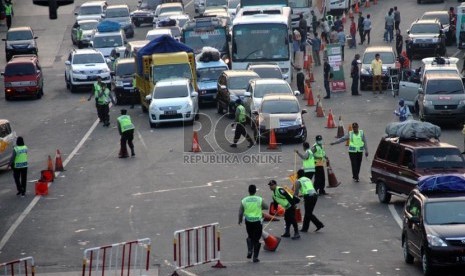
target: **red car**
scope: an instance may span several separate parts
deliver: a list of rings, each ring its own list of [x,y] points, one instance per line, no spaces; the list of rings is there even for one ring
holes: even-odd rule
[[[13,57],[7,64],[4,72],[0,73],[4,76],[5,100],[10,100],[14,98],[22,98],[31,97],[39,99],[43,96],[43,73],[36,55],[19,55]]]

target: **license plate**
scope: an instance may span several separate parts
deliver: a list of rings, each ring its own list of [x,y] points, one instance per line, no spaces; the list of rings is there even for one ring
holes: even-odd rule
[[[167,115],[176,115],[177,113],[177,111],[175,110],[168,110],[170,111],[165,111],[164,114]]]
[[[16,89],[16,92],[24,92],[27,90],[25,89]]]

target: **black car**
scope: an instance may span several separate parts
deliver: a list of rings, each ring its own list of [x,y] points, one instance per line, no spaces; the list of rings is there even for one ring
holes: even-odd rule
[[[125,58],[116,60],[114,66],[114,70],[112,73],[112,80],[111,84],[112,90],[116,98],[116,101],[118,105],[125,103],[140,103],[140,98],[139,93],[133,85],[133,80],[135,72],[135,63],[134,58]]]
[[[441,24],[443,28],[443,32],[446,37],[446,45],[450,46],[451,45],[455,43],[455,27],[451,29],[450,22],[450,17],[448,11],[444,10],[440,10],[442,11],[428,11],[424,13],[420,19],[424,20],[427,19],[438,19]]]
[[[416,259],[421,261],[424,276],[435,275],[445,275],[439,271],[441,268],[450,267],[456,271],[465,271],[465,177],[461,174],[442,174],[429,176],[422,179],[418,182],[418,187],[411,192],[404,207],[404,212],[402,236],[402,241],[403,253],[405,262],[411,264]]]
[[[5,43],[5,47],[6,59],[8,61],[15,55],[28,54],[32,54],[37,55],[38,49],[36,39],[39,37],[34,36],[34,33],[31,27],[20,27],[10,28],[6,34],[6,38],[2,39]]]
[[[437,55],[444,56],[446,55],[446,40],[445,36],[443,32],[443,27],[438,19],[428,19],[423,20],[419,19],[412,23],[409,30],[407,31],[408,35],[406,42],[407,55],[413,57],[416,55],[437,56]]]
[[[143,24],[148,24],[152,25],[153,20],[154,16],[154,12],[157,6],[163,2],[163,0],[143,0],[139,2],[138,8],[135,12],[131,12],[131,19],[134,25],[137,27],[141,26]]]

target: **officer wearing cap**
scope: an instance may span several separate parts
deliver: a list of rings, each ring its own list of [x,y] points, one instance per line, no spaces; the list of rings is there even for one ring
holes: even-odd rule
[[[229,145],[234,148],[238,147],[237,146],[237,143],[241,136],[245,137],[249,143],[248,148],[252,147],[254,144],[254,142],[247,132],[244,125],[246,122],[246,114],[244,106],[242,104],[242,99],[238,99],[234,102],[236,103],[235,122],[236,125],[234,137],[233,144]]]
[[[399,105],[398,109],[394,111],[394,114],[399,117],[399,121],[401,122],[406,121],[410,117],[412,116],[408,107],[409,106],[406,106],[403,99],[400,99],[399,101]]]
[[[245,221],[246,229],[248,235],[247,242],[247,246],[248,250],[247,257],[249,259],[251,258],[253,252],[253,263],[259,262],[258,257],[261,245],[259,241],[262,235],[262,210],[268,209],[268,207],[261,197],[256,195],[256,186],[252,184],[248,187],[249,196],[247,196],[242,199],[239,211],[239,219],[238,224],[241,225],[244,217],[245,217]]]
[[[294,197],[300,196],[304,198],[305,213],[302,227],[301,232],[308,232],[310,222],[314,223],[317,228],[316,228],[315,232],[320,230],[324,225],[313,213],[313,211],[317,202],[318,196],[311,180],[305,176],[304,170],[300,169],[297,173],[298,178],[295,183],[294,188]]]
[[[118,130],[121,137],[120,140],[120,147],[119,158],[126,158],[128,157],[128,153],[126,144],[128,145],[131,151],[131,156],[135,156],[133,141],[134,135],[134,130],[135,128],[129,115],[127,115],[127,110],[123,109],[121,110],[121,114],[122,115],[117,118],[118,126]]]
[[[270,180],[269,185],[270,189],[273,193],[272,197],[274,206],[277,207],[277,204],[281,205],[285,210],[284,218],[285,222],[285,233],[280,236],[283,237],[290,237],[290,227],[292,224],[294,231],[294,235],[292,238],[293,240],[300,239],[300,233],[299,235],[298,225],[295,216],[295,205],[301,201],[296,197],[294,197],[288,193],[285,189],[277,185],[277,182],[274,180]]]
[[[312,151],[314,155],[315,163],[315,188],[320,195],[327,195],[326,191],[325,190],[325,173],[324,166],[327,161],[329,161],[326,155],[323,144],[323,139],[321,135],[317,135],[315,138],[316,141],[312,147]]]

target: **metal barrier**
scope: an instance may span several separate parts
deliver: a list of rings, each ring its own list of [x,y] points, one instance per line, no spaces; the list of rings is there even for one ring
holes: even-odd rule
[[[82,276],[89,275],[108,275],[113,274],[130,276],[131,275],[147,275],[149,268],[151,241],[149,238],[145,238],[132,241],[112,244],[112,245],[90,248],[84,250],[84,255],[82,272]]]
[[[222,265],[220,261],[220,240],[219,223],[214,223],[206,225],[186,229],[180,230],[174,232],[174,241],[173,245],[174,253],[174,261],[176,268],[172,275],[173,276],[178,275],[176,270],[216,261],[218,262],[212,267],[219,268],[226,268],[226,266]]]
[[[24,275],[26,276],[30,275],[34,276],[35,274],[35,266],[33,257],[29,256],[31,257],[27,257],[8,262],[0,264],[0,275],[5,276],[9,275],[14,276],[20,276]]]

